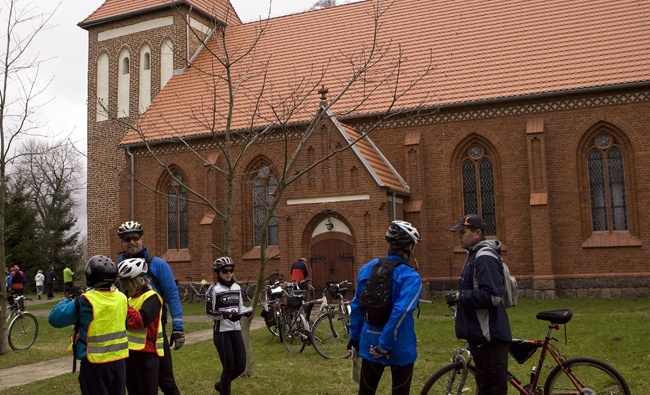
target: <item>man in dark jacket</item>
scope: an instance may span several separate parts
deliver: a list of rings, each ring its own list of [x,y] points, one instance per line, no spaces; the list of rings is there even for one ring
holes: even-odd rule
[[[48,266],[50,267],[46,270],[45,277],[45,286],[47,294],[47,300],[49,300],[53,299],[54,295],[53,294],[53,287],[55,283],[56,279],[56,277],[53,266]]]
[[[446,296],[447,303],[451,305],[458,304],[455,319],[456,337],[467,340],[475,362],[478,387],[478,392],[483,395],[507,395],[507,373],[509,344],[512,338],[508,316],[502,300],[504,279],[500,258],[501,243],[497,240],[485,240],[486,225],[482,218],[474,214],[465,215],[450,231],[457,233],[460,246],[467,250],[468,254],[459,279],[459,291],[454,291]]]

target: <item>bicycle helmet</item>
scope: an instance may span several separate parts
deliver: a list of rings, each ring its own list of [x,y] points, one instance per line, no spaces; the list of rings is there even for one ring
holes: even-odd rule
[[[143,234],[143,228],[141,224],[139,222],[135,221],[129,221],[122,223],[118,228],[118,235],[120,238],[124,235],[128,233],[138,233],[141,237]]]
[[[234,268],[235,264],[231,257],[221,257],[217,259],[216,259],[213,264],[213,268],[214,272],[218,272],[223,268],[229,266]]]
[[[130,258],[122,261],[118,264],[118,277],[121,279],[130,278],[134,278],[142,274],[146,274],[148,271],[148,266],[144,258]]]
[[[386,233],[386,239],[389,244],[393,244],[401,247],[405,247],[411,244],[418,244],[420,240],[419,234],[416,228],[411,224],[409,222],[397,220],[398,221],[392,221]]]
[[[109,288],[114,284],[117,279],[117,265],[109,257],[101,255],[97,255],[90,258],[85,267],[84,271],[86,278],[87,286],[100,289],[103,288]]]

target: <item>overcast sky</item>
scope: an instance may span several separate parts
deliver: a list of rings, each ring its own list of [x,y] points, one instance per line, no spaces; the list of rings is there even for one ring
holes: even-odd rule
[[[104,0],[63,0],[54,14],[51,24],[53,27],[39,36],[33,49],[38,49],[40,59],[50,59],[42,65],[40,73],[43,81],[53,80],[42,98],[52,100],[41,111],[42,123],[46,123],[50,134],[63,137],[69,135],[81,151],[86,152],[87,51],[87,31],[76,25],[103,4]],[[269,0],[232,0],[232,4],[243,22],[256,20],[268,14]],[[312,6],[316,0],[272,0],[271,16],[280,16],[304,11]],[[56,1],[31,1],[20,1],[21,5],[29,4],[44,13],[50,13],[56,5]]]

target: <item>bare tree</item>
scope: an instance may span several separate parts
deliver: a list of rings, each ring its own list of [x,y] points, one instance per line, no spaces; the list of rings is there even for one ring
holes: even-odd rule
[[[7,167],[15,156],[14,151],[14,143],[23,136],[37,136],[41,128],[34,116],[45,102],[40,100],[47,83],[42,84],[39,77],[39,67],[43,60],[37,55],[32,54],[34,38],[47,29],[52,13],[40,13],[27,2],[23,6],[21,0],[3,0],[0,11],[0,26],[4,27],[4,31],[0,34],[0,90],[0,235],[4,235],[4,208],[7,174]],[[6,332],[6,309],[0,309],[0,355],[7,353]],[[4,237],[0,241],[0,263],[6,268]],[[5,279],[3,275],[0,286],[0,300],[6,300]]]
[[[333,7],[337,5],[337,0],[317,0],[311,8],[311,10],[315,10]]]
[[[258,147],[266,139],[275,139],[282,148],[282,160],[273,169],[278,176],[277,184],[269,197],[261,229],[260,260],[255,301],[263,288],[267,262],[274,256],[268,256],[269,224],[275,217],[275,211],[286,189],[293,183],[333,156],[351,148],[389,118],[406,115],[393,112],[396,103],[431,71],[431,62],[417,75],[412,75],[405,81],[400,72],[404,60],[400,49],[378,39],[380,21],[390,4],[379,2],[369,17],[374,21],[374,32],[363,47],[353,53],[333,55],[321,68],[313,67],[310,74],[297,77],[291,83],[291,89],[279,96],[268,82],[266,73],[269,60],[258,55],[255,48],[266,32],[267,24],[260,22],[257,34],[247,45],[229,46],[227,39],[228,27],[218,27],[206,41],[204,51],[209,51],[212,61],[192,65],[194,76],[203,80],[203,95],[211,97],[211,103],[191,104],[176,110],[174,117],[178,118],[178,111],[183,112],[184,125],[200,125],[194,133],[206,136],[201,143],[187,137],[185,129],[175,129],[175,124],[167,119],[171,115],[159,110],[155,101],[142,118],[129,128],[139,136],[140,143],[151,157],[175,180],[190,191],[189,203],[205,205],[221,223],[223,231],[223,244],[215,245],[222,255],[231,256],[231,232],[235,191],[249,180],[241,161],[248,152]],[[300,169],[298,161],[307,144],[323,123],[356,111],[379,89],[388,96],[382,113],[376,115],[374,125],[341,147],[333,149]],[[207,196],[175,175],[173,169],[168,166],[169,158],[159,149],[156,141],[147,137],[152,130],[165,136],[165,143],[172,141],[193,155],[196,160],[217,173],[225,180],[225,187],[218,200]],[[330,62],[340,62],[346,65],[349,72],[338,85],[336,91],[331,94],[322,86]],[[253,365],[249,334],[251,319],[243,319],[243,332],[247,350],[247,374],[253,374]],[[248,128],[235,130],[231,127],[235,113],[248,113]],[[296,125],[294,120],[307,110],[315,114],[311,122]],[[219,161],[210,160],[212,150],[205,151],[207,139],[219,153]],[[331,109],[345,97],[345,112],[336,114]],[[317,94],[321,95],[320,107],[311,109],[311,99]],[[238,107],[237,95],[246,96],[247,108]],[[152,191],[156,191],[155,185],[148,185],[135,177],[133,181]],[[252,92],[247,82],[252,80],[261,81]]]

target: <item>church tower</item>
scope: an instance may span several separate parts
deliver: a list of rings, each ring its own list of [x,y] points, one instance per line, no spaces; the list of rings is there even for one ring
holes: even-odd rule
[[[182,73],[201,46],[202,41],[215,29],[224,24],[234,25],[242,23],[228,0],[197,0],[177,1],[143,0],[136,2],[129,0],[108,0],[78,25],[88,31],[87,151],[88,155],[87,169],[88,255],[114,255],[116,251],[110,247],[111,242],[115,243],[117,226],[124,221],[138,218],[132,198],[126,201],[119,197],[133,194],[118,194],[119,188],[130,188],[131,160],[132,153],[118,147],[123,136],[145,111],[170,79],[176,74]],[[121,218],[120,213],[129,213],[128,217]],[[138,202],[144,206],[148,202]]]

